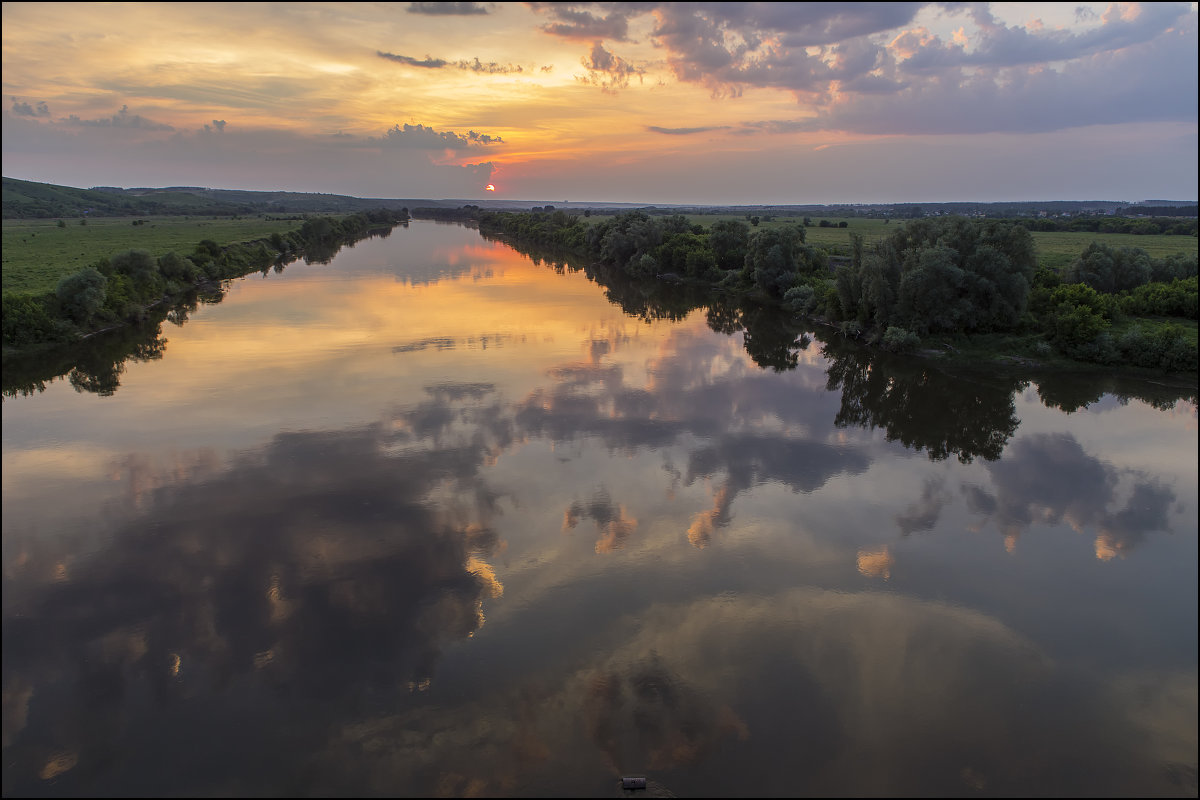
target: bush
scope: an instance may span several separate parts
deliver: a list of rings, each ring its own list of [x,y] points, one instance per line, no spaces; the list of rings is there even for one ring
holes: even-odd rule
[[[914,351],[920,343],[920,339],[916,334],[896,326],[889,326],[882,339],[882,347],[887,350],[898,353],[906,353]]]
[[[811,285],[804,284],[788,289],[783,298],[783,303],[785,308],[795,314],[807,315],[814,311],[818,301],[815,291]]]
[[[44,300],[26,295],[12,295],[3,295],[2,322],[4,343],[11,346],[22,346],[42,342],[56,340],[59,332],[54,320],[47,311]]]
[[[1197,355],[1196,345],[1190,341],[1182,328],[1175,325],[1165,325],[1148,334],[1139,325],[1134,325],[1123,334],[1117,343],[1117,349],[1124,361],[1138,366],[1161,369],[1172,372],[1196,371]]]
[[[197,273],[197,268],[191,261],[180,256],[172,250],[158,260],[158,267],[163,276],[170,280],[188,282],[194,281]]]
[[[81,325],[86,325],[105,302],[107,278],[91,266],[81,271],[66,277],[59,281],[55,293],[64,312],[68,317]]]
[[[1109,324],[1103,317],[1087,306],[1063,304],[1058,309],[1054,318],[1054,334],[1056,342],[1070,355],[1074,355],[1094,341],[1099,334],[1108,328]]]

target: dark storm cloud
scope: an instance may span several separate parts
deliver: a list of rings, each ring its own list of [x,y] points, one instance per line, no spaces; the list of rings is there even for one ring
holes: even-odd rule
[[[480,3],[472,2],[412,2],[407,9],[408,13],[440,16],[445,15],[469,16],[478,15],[485,15],[489,13],[489,9]]]

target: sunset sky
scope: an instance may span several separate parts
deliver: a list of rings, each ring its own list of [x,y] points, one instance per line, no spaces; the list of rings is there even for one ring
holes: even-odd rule
[[[185,185],[431,199],[466,198],[716,204],[973,201],[1061,199],[1197,199],[1197,8],[1195,3],[318,3],[16,3],[3,4],[3,176],[83,187]]]

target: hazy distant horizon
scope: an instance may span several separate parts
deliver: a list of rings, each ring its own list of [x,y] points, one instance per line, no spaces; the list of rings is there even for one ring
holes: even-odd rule
[[[929,204],[933,205],[958,204],[1117,203],[1131,205],[1185,205],[1198,204],[1196,199],[1140,198],[1136,199],[1087,197],[1089,198],[1023,198],[1012,200],[982,200],[978,199],[956,200],[893,200],[870,202],[849,201],[845,202],[784,202],[768,203],[682,202],[660,202],[639,199],[607,200],[536,198],[515,198],[490,196],[468,197],[431,197],[419,198],[403,195],[356,195],[339,192],[300,192],[296,190],[276,187],[266,188],[253,188],[183,184],[155,186],[140,185],[98,184],[82,186],[45,181],[11,175],[3,175],[8,178],[84,190],[116,188],[128,191],[135,190],[200,189],[213,191],[290,192],[344,196],[367,200],[376,199],[382,200],[411,199],[442,203],[475,204],[498,204],[561,205],[565,207],[608,206],[704,207],[807,206],[875,206]]]

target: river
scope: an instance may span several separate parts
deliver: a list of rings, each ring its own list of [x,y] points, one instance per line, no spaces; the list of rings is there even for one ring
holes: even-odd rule
[[[646,776],[651,794],[684,796],[977,795],[1195,796],[1197,789],[1197,411],[1194,392],[1051,375],[1029,378],[884,357],[825,336],[776,336],[777,325],[702,309],[653,314],[579,271],[539,261],[463,226],[420,221],[339,251],[329,263],[300,263],[230,282],[221,298],[164,321],[154,343],[100,377],[77,370],[3,399],[3,783],[4,795],[619,796],[621,775]]]

